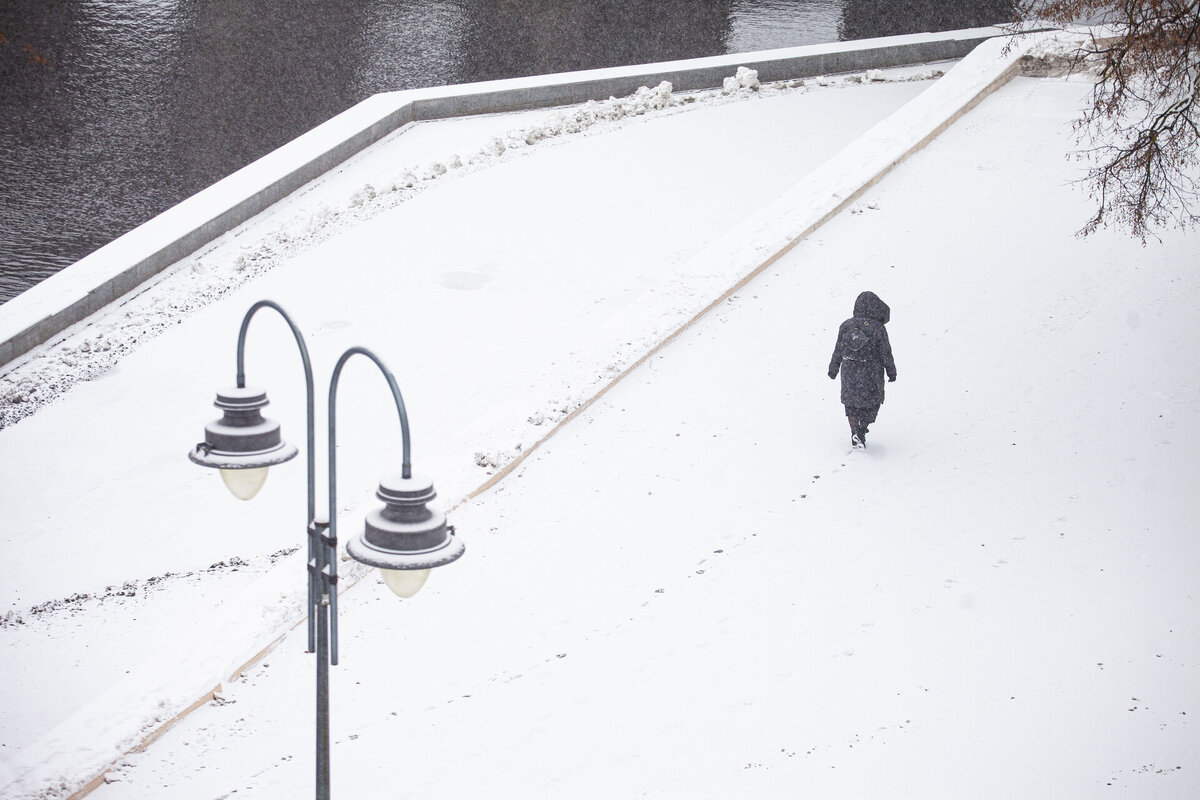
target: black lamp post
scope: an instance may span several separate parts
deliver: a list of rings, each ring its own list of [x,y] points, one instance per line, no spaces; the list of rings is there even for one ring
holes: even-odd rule
[[[402,433],[402,463],[400,476],[382,480],[376,495],[386,504],[366,517],[365,529],[346,544],[349,555],[357,560],[380,569],[386,583],[400,597],[410,597],[422,587],[431,569],[451,562],[462,556],[465,548],[441,513],[425,505],[436,496],[431,480],[412,475],[407,415],[395,377],[377,356],[363,347],[351,347],[340,356],[331,377],[328,408],[328,516],[316,514],[314,387],[311,363],[304,339],[287,313],[275,302],[264,299],[252,305],[242,320],[237,347],[237,387],[218,391],[215,405],[224,415],[205,427],[205,440],[194,447],[188,457],[199,465],[219,469],[226,485],[239,499],[250,500],[263,485],[269,467],[297,456],[298,449],[282,439],[279,423],[263,417],[261,411],[268,403],[265,392],[246,387],[244,364],[245,340],[250,320],[261,307],[277,310],[290,327],[299,348],[305,373],[307,395],[308,529],[308,651],[317,653],[316,798],[326,800],[330,797],[329,700],[328,667],[338,663],[337,644],[336,392],[341,371],[348,359],[359,353],[374,362],[386,378],[396,405]]]

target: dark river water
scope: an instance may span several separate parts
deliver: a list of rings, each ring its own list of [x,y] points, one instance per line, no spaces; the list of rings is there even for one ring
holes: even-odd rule
[[[1010,0],[485,0],[0,0],[0,303],[198,191],[376,92],[908,33],[972,27],[1008,20]]]

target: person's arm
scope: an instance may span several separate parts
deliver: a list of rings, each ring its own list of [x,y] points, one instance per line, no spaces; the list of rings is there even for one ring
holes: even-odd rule
[[[897,375],[897,371],[886,328],[881,326],[880,353],[885,371],[888,377],[889,382],[895,382]]]
[[[841,352],[842,350],[841,345],[842,331],[844,324],[839,329],[838,336],[828,370],[829,379],[836,379],[839,372],[840,366],[842,359]]]

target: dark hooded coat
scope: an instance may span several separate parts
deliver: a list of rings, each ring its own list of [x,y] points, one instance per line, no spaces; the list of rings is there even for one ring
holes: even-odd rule
[[[882,405],[884,398],[884,374],[891,381],[896,380],[896,368],[885,324],[890,320],[890,307],[872,292],[866,290],[857,297],[854,307],[854,316],[841,324],[828,373],[833,379],[841,372],[841,402],[848,407],[867,409]]]

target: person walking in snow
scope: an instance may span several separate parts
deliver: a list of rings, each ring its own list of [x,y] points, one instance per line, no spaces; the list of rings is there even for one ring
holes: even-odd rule
[[[835,379],[841,371],[841,401],[844,405],[852,435],[851,442],[853,448],[865,448],[868,425],[875,422],[880,405],[884,399],[884,373],[890,383],[896,381],[897,372],[885,324],[890,320],[890,307],[871,291],[864,291],[857,298],[854,305],[854,316],[841,324],[828,373],[830,379]]]

